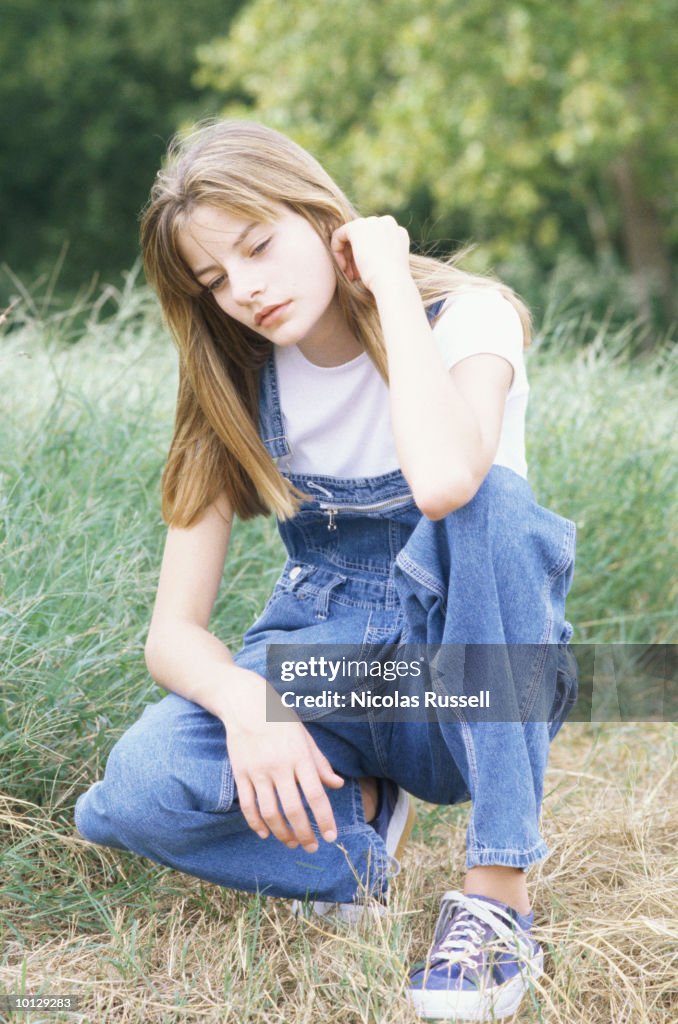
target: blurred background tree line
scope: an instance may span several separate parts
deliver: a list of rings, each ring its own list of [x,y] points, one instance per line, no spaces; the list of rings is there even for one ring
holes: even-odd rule
[[[96,275],[111,281],[136,259],[137,219],[171,133],[195,119],[220,114],[258,119],[291,135],[321,159],[363,213],[391,212],[407,226],[417,247],[438,253],[475,242],[471,265],[495,268],[540,311],[544,280],[559,273],[561,287],[602,315],[612,306],[617,316],[641,318],[648,326],[648,342],[678,317],[674,269],[678,243],[678,106],[676,96],[678,0],[573,0],[565,6],[542,0],[498,4],[491,0],[253,0],[125,0],[0,0],[0,218],[3,230],[2,260],[29,287],[53,267],[67,244],[59,287],[71,292]],[[3,300],[16,289],[7,271],[0,282]]]

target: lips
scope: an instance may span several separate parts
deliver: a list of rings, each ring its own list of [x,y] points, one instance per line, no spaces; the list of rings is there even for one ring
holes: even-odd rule
[[[258,312],[255,317],[255,322],[257,326],[266,326],[267,322],[274,320],[277,313],[287,307],[290,301],[268,306]]]

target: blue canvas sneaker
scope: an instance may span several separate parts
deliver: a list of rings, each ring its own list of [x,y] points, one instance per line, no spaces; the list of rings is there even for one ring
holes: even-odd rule
[[[409,795],[394,782],[387,779],[377,779],[378,793],[377,811],[370,824],[384,841],[391,868],[389,877],[396,877],[400,870],[400,857],[414,825],[416,814],[413,803]],[[378,914],[385,914],[387,906],[386,898],[376,899],[367,902],[358,899],[350,903],[340,903],[317,901],[308,903],[298,900],[293,901],[291,909],[295,915],[313,915],[324,916],[330,914],[348,923],[357,923],[363,919],[366,910],[370,907]]]
[[[499,901],[478,895],[466,895],[452,890],[444,895],[431,949],[425,962],[415,967],[410,976],[409,996],[420,1016],[427,1019],[446,1019],[481,1022],[499,1020],[514,1013],[531,984],[544,971],[542,950],[530,935],[534,914],[523,915]]]

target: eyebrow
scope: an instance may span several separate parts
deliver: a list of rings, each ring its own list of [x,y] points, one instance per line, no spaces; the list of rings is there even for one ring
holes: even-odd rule
[[[250,222],[241,232],[233,244],[232,249],[237,248],[245,239],[250,232],[256,227],[258,222]],[[217,264],[212,263],[197,270],[193,271],[195,278],[199,278],[206,273],[215,269],[220,269]]]

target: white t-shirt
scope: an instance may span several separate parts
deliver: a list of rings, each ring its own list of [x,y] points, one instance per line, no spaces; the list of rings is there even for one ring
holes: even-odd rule
[[[397,470],[399,465],[392,432],[388,389],[366,352],[336,367],[320,367],[307,360],[296,346],[275,348],[281,406],[290,454],[279,462],[280,467],[293,473],[351,478],[371,477]],[[506,402],[498,450],[494,462],[512,469],[525,478],[527,474],[524,438],[525,414],[529,389],[524,361],[522,326],[516,310],[497,290],[475,290],[455,297],[439,317],[432,331],[448,369],[472,354],[490,353],[502,356],[511,364],[514,372]]]

